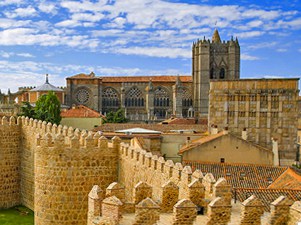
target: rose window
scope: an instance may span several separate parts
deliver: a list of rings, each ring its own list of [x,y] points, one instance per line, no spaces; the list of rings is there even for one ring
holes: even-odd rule
[[[90,97],[89,92],[89,91],[85,89],[81,89],[77,91],[76,96],[76,101],[81,104],[84,104],[88,102]]]

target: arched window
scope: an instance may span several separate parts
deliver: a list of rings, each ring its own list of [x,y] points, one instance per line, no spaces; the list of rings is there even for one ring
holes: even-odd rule
[[[127,103],[126,106],[131,107],[143,107],[144,105],[144,98],[142,93],[137,87],[133,87],[127,92],[125,102]]]
[[[190,91],[185,88],[184,87],[183,91],[182,106],[184,107],[188,107],[188,109],[191,105],[192,107],[192,95]]]
[[[170,106],[170,97],[168,89],[160,86],[156,88],[154,92],[154,108],[155,106],[154,113],[157,118],[163,118],[167,117],[168,112],[170,112],[171,111]]]
[[[105,89],[104,88],[102,95],[102,103],[103,113],[107,113],[111,111],[116,111],[120,106],[119,96],[117,92],[114,88],[109,87]]]
[[[183,90],[182,101],[182,115],[185,117],[189,116],[188,115],[188,110],[191,106],[192,108],[192,95],[190,91],[188,89],[184,88]]]
[[[225,77],[225,69],[223,68],[221,68],[220,73],[220,77],[219,75],[220,79],[224,79]]]
[[[170,100],[168,91],[165,88],[159,87],[155,90],[154,102],[154,106],[161,107],[165,107],[169,106],[169,102]]]

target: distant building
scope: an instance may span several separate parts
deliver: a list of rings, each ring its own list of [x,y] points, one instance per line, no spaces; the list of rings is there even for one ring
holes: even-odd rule
[[[252,164],[273,165],[274,161],[274,155],[272,150],[262,147],[246,140],[245,139],[244,135],[241,137],[236,136],[225,131],[223,131],[216,134],[212,134],[208,136],[202,137],[193,141],[187,141],[186,145],[183,145],[179,152],[182,157],[182,161],[200,161],[220,163],[248,163]]]
[[[88,75],[84,74],[80,74],[67,78],[67,105],[78,104],[85,105],[104,114],[105,114],[111,111],[116,111],[120,108],[125,110],[126,117],[132,120],[152,120],[168,118],[172,115],[179,117],[187,117],[189,108],[192,106],[191,76],[144,76],[122,77],[97,77],[92,73]]]
[[[203,39],[204,40],[200,40],[193,44],[192,51],[192,66],[193,88],[193,98],[195,114],[198,116],[201,115],[208,115],[208,108],[209,100],[208,96],[210,87],[209,83],[214,80],[232,80],[240,78],[240,47],[237,39],[233,41],[233,38],[229,41],[226,42],[221,40],[220,35],[216,29],[212,37],[212,41]]]
[[[62,116],[61,124],[64,125],[73,127],[81,129],[86,129],[90,130],[97,126],[101,125],[103,118],[105,117],[98,112],[94,110],[82,105],[78,105],[78,106],[73,105],[72,108],[61,112],[61,118]]]
[[[209,108],[209,124],[214,124],[219,128],[228,127],[229,131],[240,134],[244,128],[248,133],[248,140],[265,147],[272,148],[272,138],[278,139],[279,147],[279,156],[281,165],[290,165],[295,162],[297,151],[295,144],[297,135],[298,109],[297,101],[299,92],[298,87],[298,83],[299,79],[243,79],[245,80],[222,81],[214,81],[210,83]]]
[[[23,87],[19,88],[19,90],[15,95],[15,97],[18,97],[18,102],[28,102],[32,104],[36,104],[35,103],[41,95],[46,94],[50,91],[53,91],[57,96],[62,105],[63,104],[64,104],[65,95],[65,91],[61,88],[56,87],[53,85],[49,83],[48,74],[46,74],[46,79],[44,84],[43,85],[32,88],[33,87]]]

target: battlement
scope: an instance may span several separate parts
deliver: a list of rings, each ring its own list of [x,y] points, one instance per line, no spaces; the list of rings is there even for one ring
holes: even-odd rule
[[[0,121],[0,127],[3,126],[12,126],[14,127],[20,125],[20,120],[17,119],[13,116],[9,117],[3,116]]]
[[[192,48],[198,47],[204,45],[211,45],[209,44],[217,45],[217,44],[219,45],[235,47],[239,47],[239,44],[237,39],[235,40],[234,41],[233,36],[231,40],[226,41],[224,40],[220,43],[216,43],[209,39],[205,39],[205,36],[204,39],[199,39],[195,42],[193,44]]]

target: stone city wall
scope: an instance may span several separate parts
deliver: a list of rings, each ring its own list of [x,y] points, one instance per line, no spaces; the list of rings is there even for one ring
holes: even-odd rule
[[[84,224],[87,220],[87,194],[93,185],[97,182],[101,188],[105,188],[111,183],[117,180],[117,156],[120,140],[119,138],[113,138],[110,144],[105,137],[100,137],[96,134],[92,136],[92,133],[73,131],[64,136],[60,127],[56,127],[48,124],[47,127],[41,128],[47,133],[43,136],[37,136],[37,148],[35,154],[35,214],[35,223],[40,225],[61,224],[59,225],[80,224]]]
[[[0,183],[0,208],[8,208],[20,204],[20,126],[16,122],[15,118],[11,117],[10,119],[3,117],[0,121]]]
[[[0,131],[0,147],[1,151],[0,160],[1,178],[0,193],[0,208],[7,208],[22,204],[34,210],[35,212],[35,223],[40,225],[53,224],[85,224],[87,220],[87,195],[94,183],[98,183],[103,189],[111,183],[117,180],[118,148],[119,150],[120,139],[116,137],[110,141],[96,133],[84,131],[75,130],[71,127],[51,125],[53,124],[22,117],[18,117],[17,122],[15,118],[11,117],[10,122],[5,117],[1,120]]]
[[[190,193],[189,184],[195,179],[202,180],[197,173],[192,173],[190,166],[183,167],[179,162],[175,164],[170,160],[165,161],[163,157],[159,157],[142,149],[136,148],[125,143],[121,143],[119,158],[119,181],[125,188],[125,198],[126,202],[134,202],[133,192],[135,185],[141,181],[146,183],[152,187],[152,197],[154,201],[160,205],[162,204],[162,199],[165,199],[165,195],[162,194],[165,189],[165,185],[170,181],[174,183],[179,189],[179,195],[178,199],[189,198]]]

